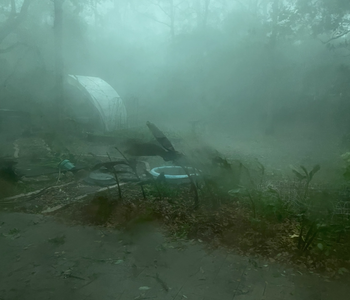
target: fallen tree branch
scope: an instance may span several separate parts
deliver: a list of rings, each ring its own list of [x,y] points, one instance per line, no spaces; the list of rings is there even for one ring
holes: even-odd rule
[[[38,195],[45,191],[55,188],[59,188],[67,186],[75,182],[70,182],[65,184],[57,186],[57,185],[52,186],[41,189],[27,193],[23,193],[18,195],[13,196],[4,198],[0,200],[0,203],[2,203],[6,201],[12,200],[16,200],[22,198],[37,196]]]
[[[72,201],[79,201],[87,197],[92,194],[98,193],[111,189],[118,188],[118,184],[116,184],[114,185],[102,188],[96,191],[90,192],[92,193],[87,193],[83,195],[79,196],[73,199],[75,200]],[[127,183],[119,183],[119,186],[121,186]]]

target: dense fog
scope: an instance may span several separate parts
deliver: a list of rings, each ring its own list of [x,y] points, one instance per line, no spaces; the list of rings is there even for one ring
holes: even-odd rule
[[[203,299],[293,299],[308,300],[349,299],[350,245],[350,0],[0,0],[0,267],[0,300],[21,299],[82,299]]]
[[[69,98],[63,94],[57,95],[57,71],[65,79],[68,74],[99,77],[107,82],[116,90],[123,100],[134,99],[137,104],[138,117],[129,122],[129,127],[136,127],[148,120],[155,122],[164,129],[173,131],[192,130],[195,125],[202,137],[218,148],[229,146],[240,152],[269,156],[269,160],[282,158],[284,164],[298,163],[307,157],[326,161],[332,154],[334,163],[348,144],[349,114],[348,70],[349,52],[347,41],[348,4],[340,1],[318,1],[307,3],[303,1],[217,1],[213,0],[163,1],[62,1],[62,12],[49,1],[8,1],[1,4],[1,67],[0,74],[1,88],[0,99],[1,107],[8,109],[21,109],[42,117],[40,127],[52,119],[50,108],[61,101],[64,107]],[[59,18],[62,18],[62,35],[60,29]],[[62,66],[57,66],[57,59],[62,61]]]

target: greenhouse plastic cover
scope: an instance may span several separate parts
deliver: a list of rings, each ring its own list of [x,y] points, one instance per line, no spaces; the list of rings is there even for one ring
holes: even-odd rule
[[[84,89],[89,95],[92,103],[98,111],[105,126],[105,131],[113,131],[125,127],[127,122],[127,114],[125,106],[122,100],[116,91],[106,82],[100,78],[96,77],[83,76],[69,75],[69,83],[76,86],[80,89]]]

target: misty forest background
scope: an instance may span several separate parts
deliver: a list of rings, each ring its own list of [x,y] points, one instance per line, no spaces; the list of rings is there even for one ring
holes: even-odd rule
[[[350,57],[350,2],[345,0],[99,0],[2,0],[0,4],[0,104],[2,108],[28,110],[45,130],[59,130],[58,123],[54,123],[57,109],[65,100],[58,86],[65,75],[70,74],[100,77],[113,86],[123,99],[138,99],[139,111],[138,126],[148,119],[166,130],[180,130],[191,129],[194,121],[207,134],[205,138],[213,145],[232,146],[234,150],[251,153],[269,161],[277,160],[286,167],[290,163],[321,164],[332,157],[332,163],[341,164],[340,155],[348,151],[350,144],[350,71],[349,67]]]

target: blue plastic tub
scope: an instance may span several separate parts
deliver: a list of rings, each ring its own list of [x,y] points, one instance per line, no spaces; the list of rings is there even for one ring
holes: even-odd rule
[[[156,178],[162,173],[164,173],[165,179],[170,183],[189,183],[190,181],[184,169],[185,167],[191,177],[194,177],[199,175],[200,174],[196,173],[194,169],[190,167],[172,166],[163,166],[161,167],[157,167],[152,169],[150,172],[153,177]]]

